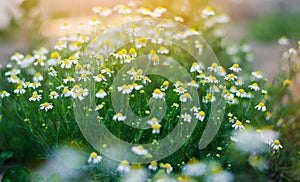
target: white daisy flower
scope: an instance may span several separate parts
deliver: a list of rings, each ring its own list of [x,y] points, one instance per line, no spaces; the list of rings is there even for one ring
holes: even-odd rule
[[[181,115],[181,119],[182,117],[183,121],[190,123],[192,119],[192,116],[190,114],[186,113],[182,114]]]
[[[168,54],[169,52],[169,51],[166,47],[162,46],[156,51],[160,54]]]
[[[209,67],[207,69],[212,72],[216,72],[216,73],[220,70],[221,66],[220,66],[216,63],[211,63],[213,64]]]
[[[187,83],[188,86],[196,88],[199,88],[199,84],[194,80],[190,81],[192,82]]]
[[[117,171],[125,173],[128,173],[131,169],[128,161],[124,160],[122,161],[121,161],[117,169]]]
[[[2,98],[7,97],[11,96],[9,95],[11,94],[6,91],[7,90],[2,90],[1,93],[0,97]]]
[[[181,95],[180,94],[179,100],[182,102],[187,102],[188,100],[192,100],[192,98],[190,94],[189,93],[185,93]]]
[[[151,127],[152,129],[152,134],[159,134],[160,132],[161,125],[158,123],[153,123]]]
[[[40,109],[43,110],[47,111],[53,109],[53,104],[52,103],[44,102],[44,103],[40,105]]]
[[[202,17],[205,18],[215,15],[215,12],[211,9],[213,8],[208,7],[203,10],[202,11]]]
[[[201,121],[203,121],[205,118],[205,112],[204,111],[200,111],[195,113],[194,114],[196,118],[197,119]]]
[[[173,171],[173,167],[168,163],[164,164],[164,167],[167,173],[171,173]]]
[[[143,87],[143,85],[140,85],[136,83],[133,83],[132,86],[135,90],[141,90]]]
[[[242,123],[243,122],[241,122],[237,120],[232,126],[234,129],[245,129],[245,128]]]
[[[247,94],[244,89],[239,89],[236,93],[237,97],[243,98],[247,97]]]
[[[29,101],[40,101],[42,98],[43,97],[36,92],[38,91],[34,91],[32,95],[29,99]]]
[[[22,85],[18,85],[16,89],[14,91],[15,94],[24,94],[26,92],[25,89],[23,89]]]
[[[118,113],[113,116],[113,120],[118,121],[122,121],[126,120],[127,117],[123,115],[123,114],[119,112],[120,113]]]
[[[248,86],[251,90],[255,90],[256,91],[260,90],[260,89],[257,83],[253,83],[253,84]]]
[[[36,81],[32,83],[29,83],[31,84],[27,87],[35,89],[41,86],[41,83]]]
[[[148,167],[148,169],[154,171],[158,169],[158,165],[156,161],[151,161]]]
[[[193,72],[198,71],[196,72],[201,73],[204,68],[204,66],[196,62],[192,63],[192,65],[190,69],[190,72]]]
[[[63,78],[63,83],[66,84],[69,82],[75,82],[75,79],[73,77],[69,76],[67,76],[64,80]]]
[[[158,123],[159,123],[159,120],[155,117],[154,117],[147,121],[148,124],[151,125]]]
[[[255,109],[259,110],[260,112],[260,110],[264,112],[266,111],[266,107],[264,103],[262,102],[259,103],[259,104],[255,106]]]
[[[184,94],[187,90],[183,87],[181,86],[176,88],[175,87],[174,92],[181,94]]]
[[[72,93],[69,89],[68,87],[64,87],[64,88],[61,95],[65,97],[68,97],[72,95]]]
[[[95,109],[96,111],[100,110],[105,106],[102,104],[98,104],[100,105],[97,105]]]
[[[240,68],[238,64],[234,64],[228,69],[235,72],[239,72],[243,70]]]
[[[253,76],[258,79],[262,79],[263,77],[260,71],[255,71],[257,72],[253,72],[251,73],[252,75]]]
[[[148,154],[148,150],[147,150],[141,145],[137,145],[139,146],[134,146],[131,148],[134,153],[138,155],[144,155],[144,156]]]
[[[103,98],[108,95],[107,94],[103,89],[102,89],[101,89],[96,93],[96,97],[99,98]]]
[[[231,73],[232,74],[227,74],[224,79],[227,81],[233,81],[237,79],[237,76],[235,74]]]
[[[119,92],[121,92],[123,94],[130,94],[132,91],[134,87],[133,86],[129,84],[129,85],[124,84],[124,85],[121,86],[117,88]]]
[[[164,95],[165,97],[164,91],[163,93],[160,89],[156,88],[152,94],[152,97],[156,99],[164,99]]]
[[[95,26],[101,23],[100,22],[96,17],[93,17],[93,18],[88,21],[88,22],[91,26]]]
[[[273,148],[273,150],[279,151],[278,150],[283,148],[283,146],[281,145],[279,140],[273,140],[275,141],[271,143],[271,147]]]
[[[102,158],[101,156],[98,156],[96,152],[92,152],[90,155],[89,160],[88,158],[88,163],[91,163],[96,164],[100,162],[101,162]]]
[[[58,97],[58,93],[55,91],[51,91],[49,95],[50,99],[57,99]]]
[[[34,81],[36,82],[44,80],[43,79],[43,77],[40,72],[36,72],[34,75],[33,80]]]

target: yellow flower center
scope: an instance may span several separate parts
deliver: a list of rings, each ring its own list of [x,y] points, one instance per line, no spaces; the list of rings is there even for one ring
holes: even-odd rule
[[[279,140],[275,140],[274,143],[274,145],[280,145],[280,141]]]
[[[157,123],[156,123],[152,125],[152,129],[155,130],[157,130],[161,128],[161,125]]]
[[[235,124],[239,126],[243,125],[241,124],[243,123],[237,120]]]
[[[44,102],[43,106],[44,104],[44,107],[48,107],[50,104],[48,102]]]
[[[90,154],[91,159],[92,158],[96,158],[97,157],[97,153],[93,152]]]

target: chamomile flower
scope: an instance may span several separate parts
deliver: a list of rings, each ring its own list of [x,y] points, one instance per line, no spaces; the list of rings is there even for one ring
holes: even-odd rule
[[[35,89],[41,86],[41,83],[37,81],[35,81],[28,86],[30,88],[31,88]]]
[[[271,143],[271,147],[273,148],[273,150],[279,151],[278,150],[283,148],[283,146],[281,145],[279,140],[275,140]]]
[[[176,22],[183,23],[184,22],[184,18],[183,18],[179,16],[175,16],[174,19]]]
[[[33,80],[34,81],[36,82],[44,80],[43,79],[43,77],[40,72],[36,72],[34,75]]]
[[[255,106],[255,110],[256,108],[257,110],[265,112],[266,111],[266,107],[264,103],[262,102],[259,103],[259,104]]]
[[[162,46],[156,51],[160,54],[168,54],[169,52],[169,51],[166,47]]]
[[[203,97],[203,102],[207,104],[207,103],[212,102],[214,102],[216,100],[215,96],[214,96],[210,93],[207,94],[207,95]]]
[[[1,93],[0,97],[2,98],[7,97],[11,96],[9,95],[11,94],[6,91],[7,90],[2,90]]]
[[[128,161],[126,160],[122,160],[124,161],[121,161],[117,169],[119,172],[128,173],[131,169]]]
[[[49,95],[50,99],[57,99],[58,97],[58,93],[55,91],[51,91]]]
[[[70,69],[72,66],[72,62],[70,60],[66,59],[62,61],[60,66],[62,67],[60,68]]]
[[[7,82],[12,83],[17,83],[21,80],[20,79],[17,75],[12,75],[6,79],[9,81]]]
[[[154,54],[156,55],[153,55],[152,59],[151,59],[153,63],[153,65],[158,65],[160,63],[160,59],[158,55]]]
[[[252,72],[251,75],[258,79],[262,79],[263,77],[260,71],[255,71],[257,72]]]
[[[244,89],[240,89],[236,92],[236,96],[242,98],[248,97],[247,96],[247,94]]]
[[[257,83],[256,82],[254,83],[253,84],[248,86],[251,90],[255,90],[256,91],[260,90],[260,89]]]
[[[96,97],[99,98],[103,98],[108,95],[107,94],[103,89],[102,89],[101,89],[96,93]]]
[[[96,152],[92,152],[89,157],[88,162],[89,163],[97,164],[97,163],[101,162],[102,158],[101,156],[97,155],[97,153]]]
[[[158,169],[158,165],[156,161],[151,161],[148,167],[148,169],[154,171]]]
[[[139,49],[143,47],[146,47],[147,43],[147,39],[143,37],[141,38],[136,40],[136,48]]]
[[[92,26],[96,26],[96,25],[100,24],[100,22],[96,17],[92,17],[94,18],[90,19],[88,23]]]
[[[165,90],[168,89],[169,85],[169,81],[164,81],[160,88],[161,90]]]
[[[53,109],[53,104],[52,103],[44,102],[44,103],[40,105],[40,109],[43,110],[47,111]]]
[[[159,120],[155,117],[154,117],[147,121],[148,124],[151,125],[158,123],[159,123]]]
[[[209,83],[218,83],[219,81],[215,76],[211,75],[210,75],[206,77],[205,76],[205,80]]]
[[[67,44],[66,41],[58,41],[54,47],[55,50],[60,51],[66,48],[67,48]]]
[[[211,9],[213,8],[208,7],[203,10],[202,11],[202,17],[205,18],[215,15],[215,12]]]
[[[207,68],[208,70],[212,72],[216,72],[217,73],[221,67],[216,63],[212,63],[212,65]]]
[[[64,87],[64,88],[61,95],[65,97],[68,97],[72,95],[72,93],[68,87]]]
[[[200,111],[195,113],[194,114],[196,118],[197,119],[201,121],[203,121],[205,118],[205,112],[204,111]]]
[[[121,92],[123,94],[130,94],[132,91],[134,87],[133,86],[129,84],[129,85],[124,84],[124,85],[121,86],[117,88],[119,92]]]
[[[140,85],[136,83],[133,83],[132,86],[135,90],[141,90],[143,87],[143,85]]]
[[[164,167],[167,173],[171,173],[173,170],[173,166],[172,168],[171,164],[167,163],[163,165],[165,166]]]
[[[137,145],[139,146],[134,146],[130,149],[136,154],[139,155],[143,155],[144,156],[148,154],[148,150],[147,150],[141,145]]]
[[[237,120],[232,126],[232,128],[237,129],[245,129],[245,128],[242,123],[241,121]]]
[[[194,80],[190,81],[192,82],[187,83],[188,86],[196,88],[199,88],[199,84]]]
[[[237,76],[233,73],[229,74],[227,74],[224,79],[227,81],[233,81],[237,79]]]
[[[104,7],[100,10],[99,15],[103,17],[108,16],[112,13],[112,10],[106,7]]]
[[[67,76],[64,80],[63,78],[63,83],[66,84],[69,82],[75,82],[75,79],[73,77],[69,76]]]
[[[67,23],[64,23],[61,27],[60,26],[61,30],[63,30],[67,31],[71,29],[71,25]]]
[[[135,49],[134,48],[130,48],[129,53],[129,55],[133,58],[135,58],[137,55],[137,53]]]
[[[179,98],[181,102],[187,102],[187,101],[192,99],[191,95],[189,93],[185,93],[181,95],[180,96]]]
[[[190,69],[190,71],[191,73],[197,71],[199,73],[201,73],[204,68],[203,65],[199,64],[201,63],[194,62],[193,64],[192,62],[192,65]]]
[[[183,121],[190,123],[192,119],[192,116],[190,114],[186,113],[182,114],[181,115],[181,119],[182,117]]]
[[[187,90],[183,87],[181,86],[176,88],[175,87],[174,92],[181,94],[184,94]]]
[[[29,99],[29,101],[40,101],[42,98],[43,97],[36,92],[38,91],[34,91],[32,95]]]
[[[41,65],[39,66],[44,66],[45,64],[44,60],[42,59],[37,59],[33,64],[34,66]]]
[[[105,69],[101,69],[101,73],[104,74],[106,74],[110,77],[113,75],[111,74],[115,72],[113,71],[109,68],[103,68]]]
[[[123,114],[119,112],[120,113],[118,113],[113,116],[113,120],[118,121],[125,121],[127,117],[123,115]]]
[[[158,123],[153,123],[151,127],[152,129],[152,134],[159,134],[160,132],[161,125]]]
[[[285,36],[283,36],[278,39],[278,44],[281,45],[288,45],[290,43],[289,39]]]
[[[51,66],[48,70],[48,74],[53,77],[56,77],[57,75],[57,71],[52,67]]]
[[[18,85],[14,91],[15,94],[24,94],[26,92],[25,89],[23,89],[22,85]]]
[[[234,72],[239,72],[243,70],[239,67],[239,65],[238,64],[234,64],[228,69]]]
[[[156,99],[164,99],[164,95],[165,97],[164,91],[163,93],[160,89],[156,88],[152,94],[152,97]]]

